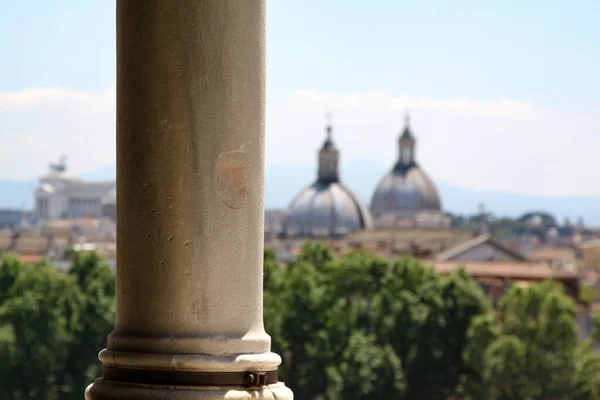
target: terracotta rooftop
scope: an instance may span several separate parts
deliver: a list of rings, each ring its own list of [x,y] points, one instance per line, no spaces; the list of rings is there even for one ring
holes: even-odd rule
[[[33,235],[20,235],[16,240],[14,246],[13,251],[17,253],[47,253],[49,246],[49,239],[47,236]]]
[[[511,258],[523,262],[528,261],[528,258],[523,254],[495,240],[489,234],[483,234],[459,244],[437,255],[437,260],[441,262],[450,260],[459,257],[464,253],[477,247],[483,244],[487,244],[497,249]]]
[[[18,260],[24,263],[36,263],[42,260],[45,257],[41,254],[17,254],[16,256]]]
[[[434,267],[440,273],[449,273],[463,266],[469,275],[480,278],[504,278],[518,280],[543,280],[553,278],[561,280],[578,280],[578,276],[574,273],[565,270],[555,269],[550,267],[544,263],[526,262],[483,262],[463,261],[459,262],[456,261],[452,262],[435,262]]]
[[[528,256],[530,259],[540,261],[547,261],[558,260],[569,261],[575,259],[575,252],[573,248],[569,247],[542,247],[544,248],[537,249],[529,253]]]

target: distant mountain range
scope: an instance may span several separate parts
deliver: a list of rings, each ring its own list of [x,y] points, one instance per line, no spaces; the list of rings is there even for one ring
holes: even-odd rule
[[[573,221],[582,216],[587,225],[600,225],[600,198],[545,196],[535,196],[511,193],[478,191],[467,189],[442,181],[436,183],[440,192],[445,210],[461,214],[476,214],[479,203],[484,203],[487,210],[499,216],[508,216],[515,217],[532,210],[542,210],[552,213],[561,221],[563,217],[568,217]],[[272,165],[266,167],[266,208],[285,208],[300,189],[308,185],[315,179],[316,173],[315,167],[301,166]],[[341,169],[343,181],[366,203],[370,202],[370,197],[378,181],[387,170],[388,166],[365,160],[357,160],[344,165]],[[0,180],[0,208],[33,208],[33,192],[37,184],[35,181],[22,181]],[[111,165],[83,175],[84,180],[115,180],[115,166]]]
[[[34,208],[34,195],[33,193],[38,182],[32,181],[24,181],[0,180],[0,208],[23,209],[29,210]]]
[[[435,181],[442,200],[444,210],[459,214],[477,214],[479,204],[483,203],[488,211],[497,216],[517,217],[529,211],[543,210],[551,213],[561,222],[567,216],[574,223],[578,217],[582,217],[587,225],[600,225],[600,198],[573,197],[561,196],[538,196],[513,193],[471,190],[443,181]],[[266,198],[267,208],[277,208],[286,207],[299,190],[301,185],[307,185],[314,181],[316,174],[316,167],[292,166],[268,166],[266,173]],[[371,196],[378,182],[388,170],[389,166],[366,160],[357,160],[344,165],[341,169],[342,173],[341,179],[346,184],[366,203],[370,202]]]

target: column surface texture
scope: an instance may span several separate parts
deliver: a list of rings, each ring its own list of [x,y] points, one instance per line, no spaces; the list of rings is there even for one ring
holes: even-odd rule
[[[292,399],[292,392],[275,379],[265,380],[263,372],[276,370],[282,359],[270,351],[270,338],[263,329],[263,271],[265,82],[265,0],[117,0],[117,308],[115,329],[108,338],[108,346],[99,356],[105,368],[103,376],[87,388],[86,399]],[[256,377],[257,385],[243,383]]]

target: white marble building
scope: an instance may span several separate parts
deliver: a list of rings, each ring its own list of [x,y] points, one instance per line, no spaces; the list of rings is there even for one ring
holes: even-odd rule
[[[38,187],[35,192],[35,218],[39,221],[64,218],[99,217],[104,215],[107,203],[114,202],[116,182],[85,182],[80,178],[67,173],[64,158],[57,164],[51,164],[49,173],[40,178]]]

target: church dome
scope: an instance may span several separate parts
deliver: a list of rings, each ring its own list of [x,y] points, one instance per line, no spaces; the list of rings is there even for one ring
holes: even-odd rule
[[[399,140],[399,158],[392,170],[383,177],[377,186],[371,200],[371,213],[376,217],[388,215],[407,216],[425,212],[441,212],[441,202],[437,189],[432,181],[415,160],[415,147],[416,141],[410,128],[407,115],[405,127]]]
[[[347,187],[340,182],[338,170],[339,153],[334,144],[331,137],[331,126],[327,126],[327,138],[319,152],[319,166],[318,177],[315,183],[304,189],[295,197],[289,208],[283,224],[283,237],[336,237],[343,236],[353,231],[367,229],[372,225],[368,209]]]

